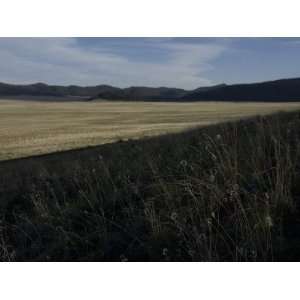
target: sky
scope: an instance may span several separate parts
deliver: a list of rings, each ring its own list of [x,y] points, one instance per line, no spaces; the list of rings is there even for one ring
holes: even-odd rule
[[[123,88],[131,86],[147,86],[156,87],[163,86],[190,89],[224,83],[230,84],[255,82],[285,78],[300,77],[300,38],[161,38],[0,38],[0,82],[23,84],[42,82],[49,84],[66,85],[80,85],[84,86],[106,84]]]

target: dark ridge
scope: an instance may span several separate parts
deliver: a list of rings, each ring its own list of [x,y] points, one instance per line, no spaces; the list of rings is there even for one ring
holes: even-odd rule
[[[38,83],[27,85],[17,85],[0,83],[0,98],[9,97],[7,98],[24,97],[49,97],[72,98],[76,97],[80,100],[93,100],[97,99],[106,100],[139,101],[242,101],[262,101],[266,102],[283,101],[300,101],[300,78],[284,79],[257,83],[228,85],[222,84],[206,87],[202,87],[189,91],[183,89],[163,87],[139,87],[119,88],[107,85],[88,86],[84,87],[72,85],[68,86],[49,85],[42,83]]]
[[[84,87],[72,85],[68,86],[49,85],[42,83],[38,83],[27,85],[16,85],[10,84],[0,83],[0,97],[23,96],[41,96],[64,97],[80,97],[89,98],[94,97],[100,93],[107,93],[113,90],[118,89],[107,85],[103,85],[91,86]]]
[[[195,90],[190,92],[183,96],[183,99],[187,100],[200,101],[206,101],[210,100],[219,101],[262,101],[266,102],[279,101],[300,101],[300,81],[299,77],[294,79],[285,79],[258,83],[246,84],[226,85],[222,85],[213,89],[201,90]]]
[[[116,89],[107,91],[103,91],[95,97],[102,99],[115,100],[131,100],[135,101],[156,100],[178,100],[188,92],[182,89],[172,88],[161,87],[157,88],[143,87],[130,87],[123,89]]]

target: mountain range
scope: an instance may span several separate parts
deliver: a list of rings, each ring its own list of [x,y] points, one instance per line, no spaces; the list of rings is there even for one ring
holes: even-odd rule
[[[73,85],[68,86],[50,85],[39,83],[23,85],[0,83],[0,98],[14,98],[23,97],[27,98],[34,97],[51,97],[51,99],[60,98],[65,99],[90,100],[101,99],[105,100],[142,101],[261,101],[265,102],[272,101],[300,101],[300,78],[293,78],[291,79],[284,79],[246,84],[234,84],[230,85],[224,84],[206,87],[202,87],[192,90],[186,90],[177,88],[157,87],[159,88],[147,87],[137,87],[121,88],[105,85],[89,86],[85,87]]]

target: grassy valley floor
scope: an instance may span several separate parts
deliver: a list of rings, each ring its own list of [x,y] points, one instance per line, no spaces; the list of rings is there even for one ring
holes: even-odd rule
[[[25,101],[2,100],[0,102],[0,160],[4,160],[84,147],[89,146],[103,144],[120,140],[134,139],[166,133],[182,131],[189,128],[222,122],[260,114],[268,114],[283,110],[288,111],[300,109],[300,103],[245,103],[223,102],[190,102],[186,103],[154,102],[108,102],[104,101],[78,102],[29,101],[29,98]]]

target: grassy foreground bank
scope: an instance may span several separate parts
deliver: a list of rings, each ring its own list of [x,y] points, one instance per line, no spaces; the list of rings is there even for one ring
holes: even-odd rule
[[[300,182],[300,112],[293,112],[210,126],[189,131],[136,141],[121,142],[84,150],[0,163],[0,259],[4,261],[14,260],[21,261],[206,261],[247,261],[300,260],[300,215],[299,210]]]

